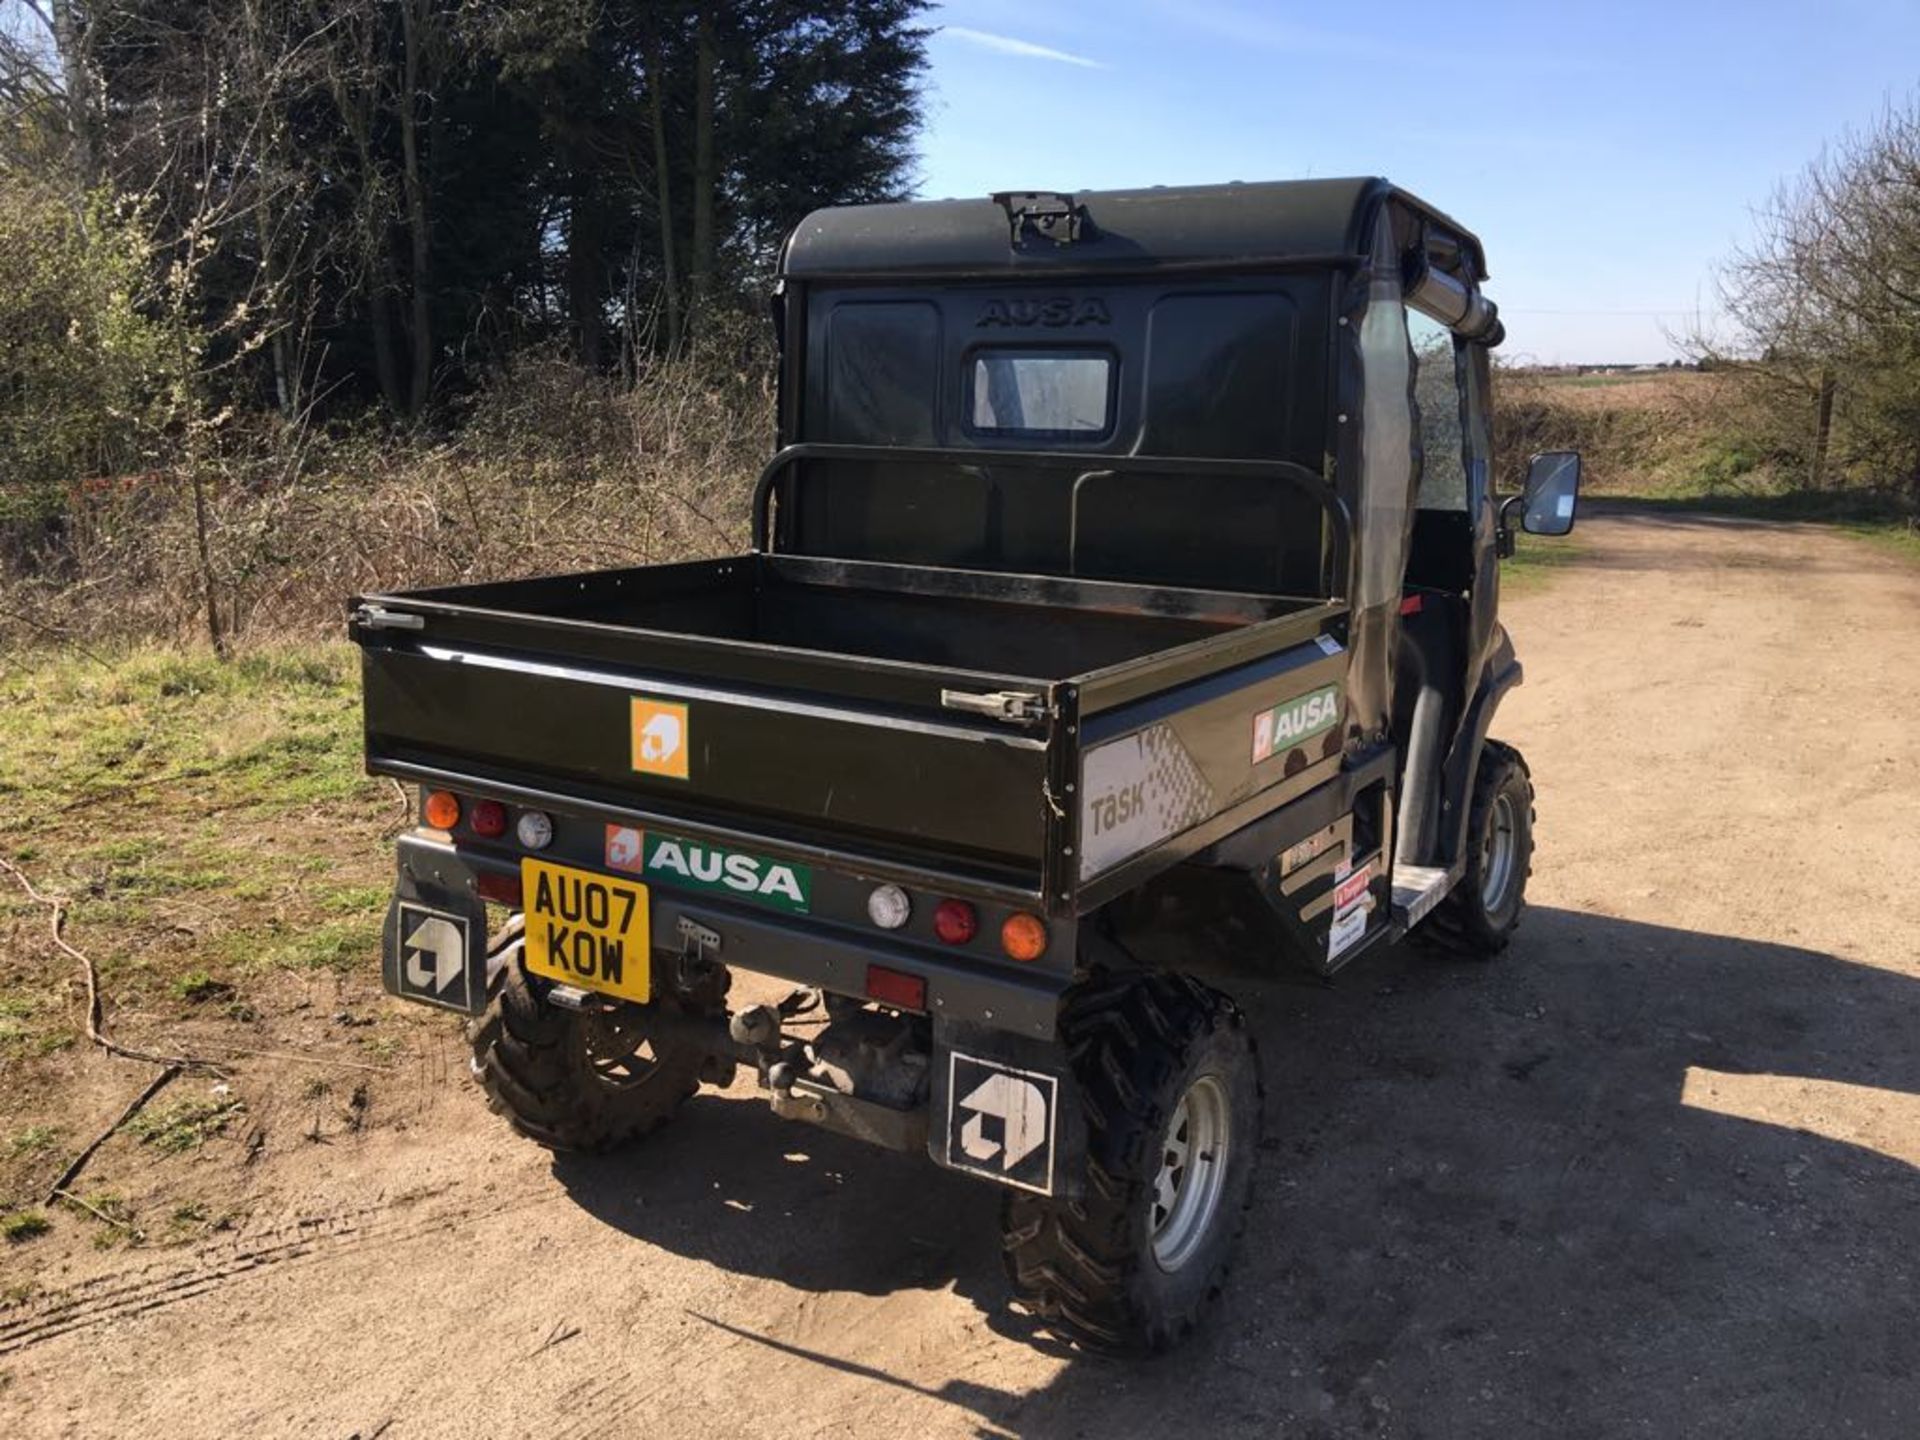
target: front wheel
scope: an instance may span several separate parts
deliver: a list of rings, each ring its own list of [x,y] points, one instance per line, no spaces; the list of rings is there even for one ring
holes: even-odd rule
[[[1003,1213],[1003,1241],[1008,1273],[1017,1296],[1036,1315],[1096,1349],[1126,1353],[1163,1351],[1185,1338],[1223,1287],[1248,1210],[1261,1127],[1262,1093],[1254,1045],[1240,1010],[1226,997],[1183,976],[1153,975],[1095,981],[1072,998],[1060,1018],[1090,1135],[1079,1199],[1008,1195]]]
[[[1533,851],[1534,792],[1528,768],[1518,750],[1499,741],[1486,741],[1477,770],[1468,823],[1467,862],[1462,878],[1417,933],[1444,950],[1480,958],[1504,951],[1523,913]]]

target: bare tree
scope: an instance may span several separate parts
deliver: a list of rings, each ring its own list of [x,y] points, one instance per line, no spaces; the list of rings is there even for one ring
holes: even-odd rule
[[[715,90],[718,53],[711,5],[703,5],[696,20],[694,142],[690,278],[694,306],[703,306],[711,291],[715,254],[715,201],[717,178],[714,136],[715,124]]]
[[[1779,190],[1757,216],[1757,235],[1723,266],[1719,278],[1720,303],[1732,326],[1731,337],[1694,337],[1693,348],[1702,359],[1735,371],[1779,429],[1767,438],[1775,449],[1804,466],[1804,475],[1904,486],[1920,499],[1920,98],[1886,111],[1868,131],[1845,137]]]
[[[347,251],[342,257],[343,295],[358,294],[364,301],[376,380],[390,413],[408,414],[409,398],[402,384],[393,309],[398,290],[389,235],[396,185],[380,154],[376,136],[388,104],[387,67],[381,62],[386,20],[378,4],[316,0],[333,18],[333,37],[325,67],[325,83],[351,147],[351,164],[342,166],[333,182],[348,195]]]
[[[654,162],[655,191],[654,198],[658,216],[662,272],[662,290],[666,315],[667,349],[670,354],[678,352],[682,336],[682,306],[675,256],[675,217],[671,200],[669,143],[666,128],[665,90],[669,72],[664,60],[664,44],[657,33],[650,39],[646,67],[646,89]]]
[[[62,171],[76,190],[85,190],[96,180],[94,89],[87,50],[88,31],[69,0],[0,0],[0,159],[44,176]]]
[[[396,106],[400,127],[410,260],[412,366],[409,392],[411,413],[420,415],[430,398],[434,352],[432,317],[433,278],[429,164],[438,147],[432,143],[442,126],[443,108],[435,102],[435,93],[450,58],[447,26],[435,0],[399,0],[404,52],[401,87]],[[423,135],[422,111],[427,115]]]

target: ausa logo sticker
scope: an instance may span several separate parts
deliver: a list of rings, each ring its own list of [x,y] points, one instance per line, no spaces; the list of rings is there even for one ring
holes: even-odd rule
[[[976,321],[976,327],[1034,327],[1060,328],[1111,324],[1111,314],[1104,300],[1098,297],[1073,298],[1061,296],[1035,300],[1021,299],[991,299],[985,302]]]
[[[1053,1163],[1059,1079],[1046,1073],[1019,1070],[950,1050],[947,1131],[947,1164],[953,1168],[969,1171],[1017,1188],[1053,1194]]]
[[[737,896],[792,913],[809,912],[812,868],[732,850],[683,837],[614,825],[606,826],[605,855],[608,868],[670,885]]]
[[[1253,722],[1252,761],[1258,764],[1276,755],[1283,755],[1300,746],[1307,740],[1334,727],[1339,721],[1339,698],[1337,686],[1325,686],[1255,715]]]
[[[400,900],[395,907],[395,940],[398,956],[398,991],[403,997],[462,1011],[470,1009],[468,954],[471,944],[471,925],[467,917]]]
[[[687,705],[635,696],[631,699],[632,769],[638,773],[681,779],[689,779],[689,718]]]

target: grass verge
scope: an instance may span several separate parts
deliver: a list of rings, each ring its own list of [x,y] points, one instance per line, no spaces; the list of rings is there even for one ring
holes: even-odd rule
[[[365,987],[378,973],[378,940],[392,860],[385,836],[402,814],[392,787],[362,773],[357,658],[349,645],[266,648],[223,662],[204,652],[144,647],[92,658],[69,652],[15,652],[0,662],[0,853],[19,865],[42,891],[69,898],[67,937],[95,962],[109,1024],[126,1041],[199,1036],[245,1048],[270,1044],[258,1027],[346,984]],[[0,1199],[33,1195],[65,1161],[77,1128],[71,1114],[79,1004],[76,968],[48,940],[48,913],[0,874],[0,1108],[11,1120],[0,1140]],[[237,1100],[158,1108],[127,1128],[146,1154],[172,1157],[196,1150],[243,1113]],[[104,1105],[124,1103],[124,1080],[113,1076]]]
[[[1581,562],[1584,549],[1577,530],[1573,535],[1555,538],[1536,537],[1516,531],[1514,553],[1501,561],[1501,586],[1509,593],[1527,593],[1546,584],[1558,573]]]
[[[0,1237],[10,1244],[17,1244],[39,1237],[52,1227],[43,1212],[33,1209],[13,1213],[0,1220]]]

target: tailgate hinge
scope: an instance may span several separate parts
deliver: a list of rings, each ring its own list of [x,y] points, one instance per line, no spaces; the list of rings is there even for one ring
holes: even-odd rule
[[[1013,723],[1022,723],[1050,718],[1052,711],[1043,695],[1024,691],[969,692],[942,689],[940,702],[944,708],[963,711]]]
[[[351,619],[354,624],[365,630],[423,630],[425,626],[425,616],[390,611],[378,605],[362,604],[353,611]]]

